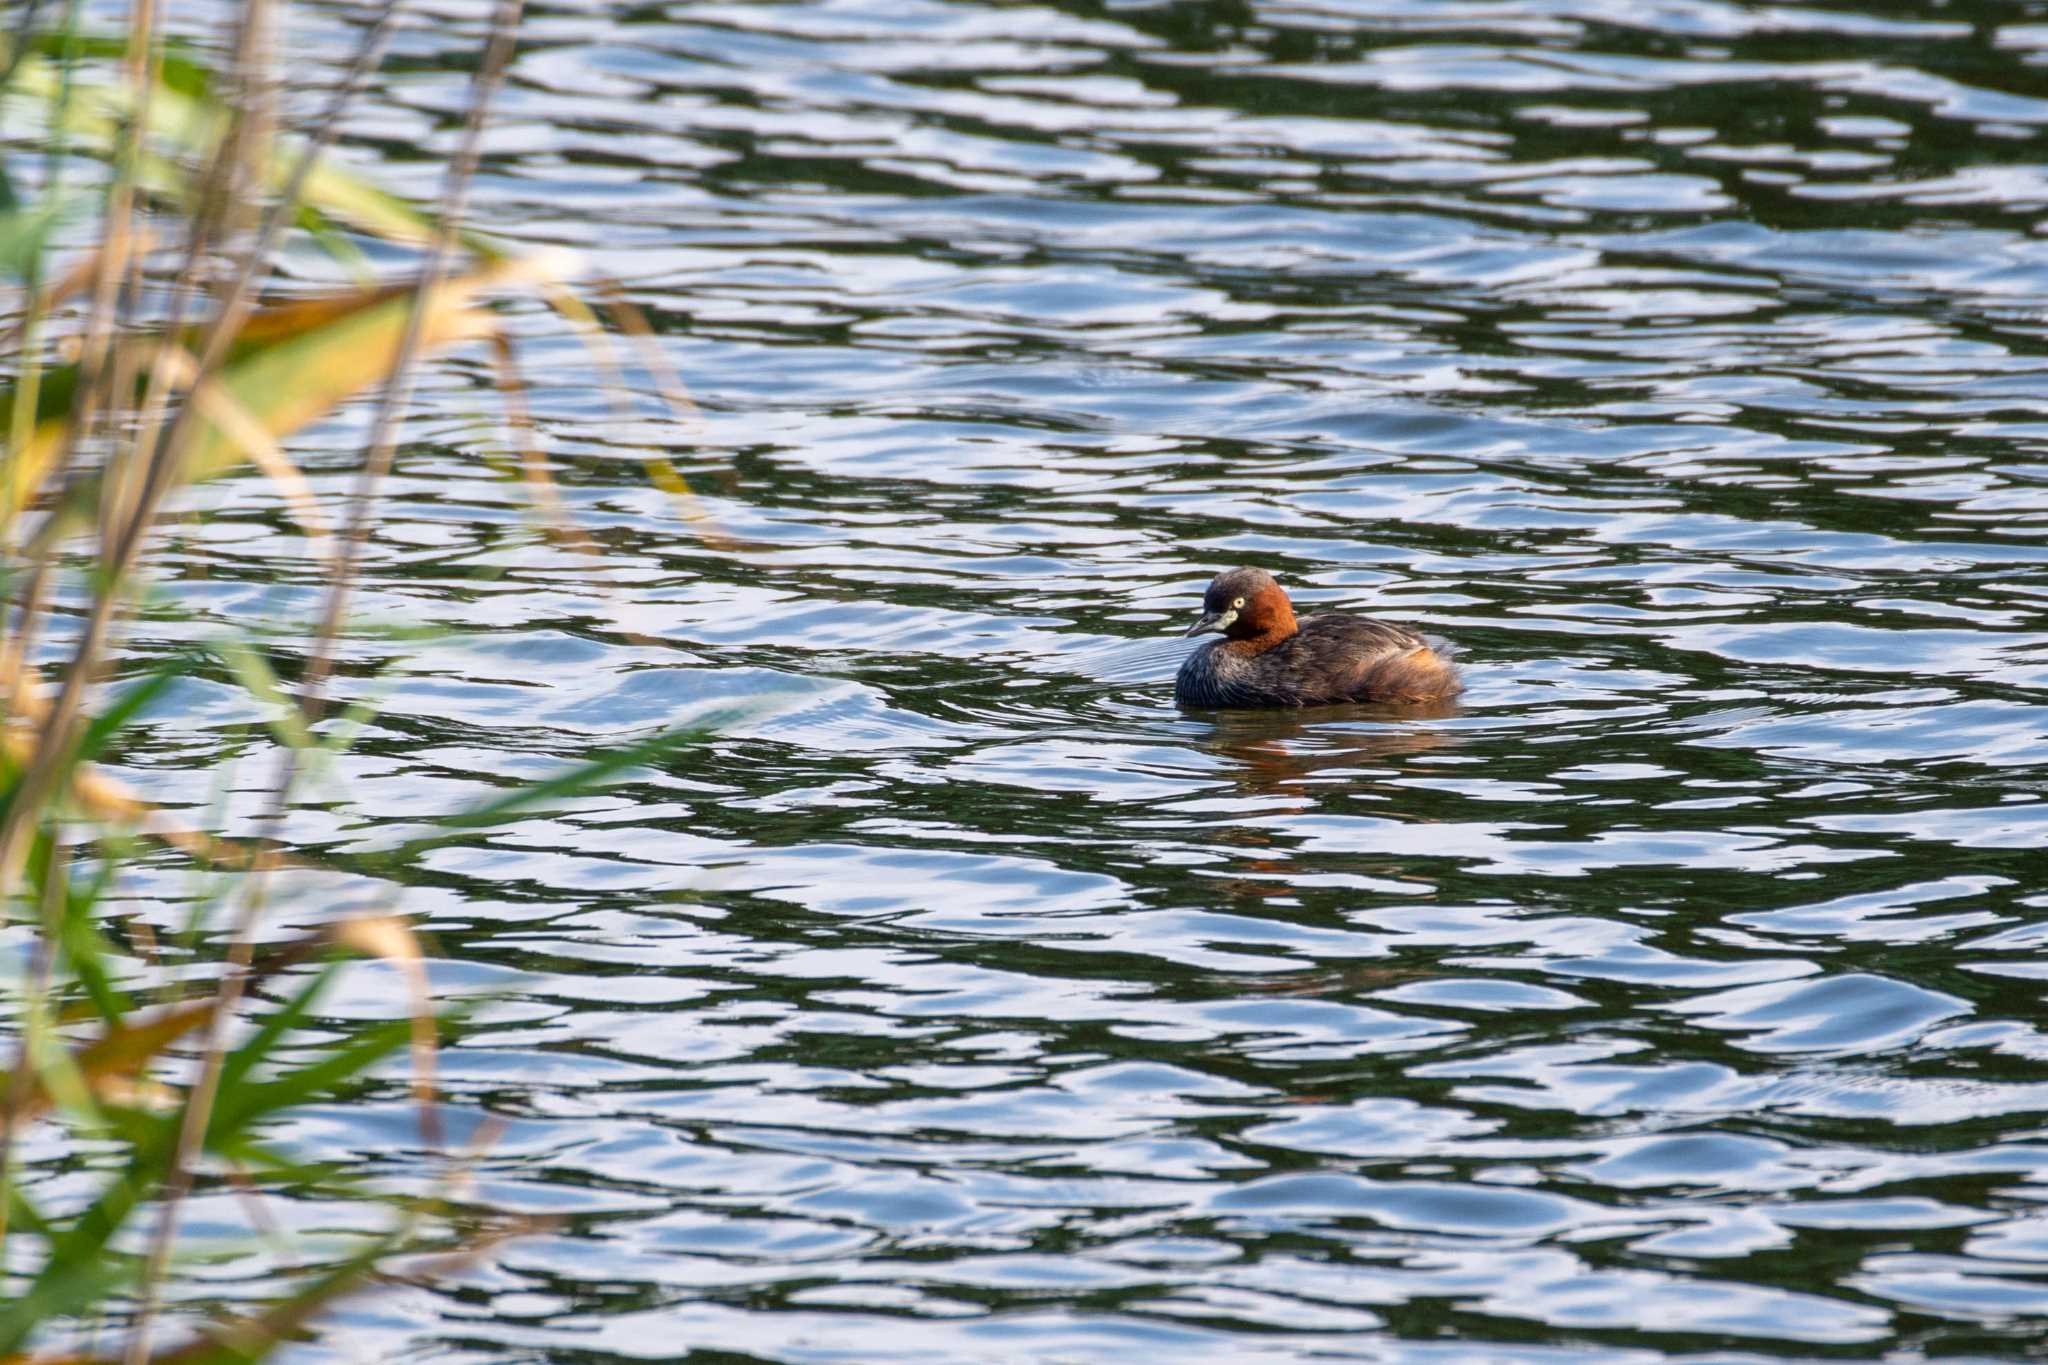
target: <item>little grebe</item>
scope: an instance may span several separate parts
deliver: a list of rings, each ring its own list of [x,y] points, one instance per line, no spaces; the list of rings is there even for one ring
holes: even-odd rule
[[[1286,594],[1268,572],[1241,567],[1216,576],[1205,593],[1201,618],[1185,634],[1222,633],[1226,639],[1205,644],[1185,659],[1176,679],[1176,700],[1184,706],[1211,708],[1294,707],[1350,702],[1423,702],[1451,698],[1461,687],[1449,645],[1393,623],[1335,613],[1313,615],[1297,622]]]

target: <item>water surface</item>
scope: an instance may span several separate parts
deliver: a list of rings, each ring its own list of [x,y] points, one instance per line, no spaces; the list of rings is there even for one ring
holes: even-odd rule
[[[359,1303],[320,1358],[804,1361],[1363,1359],[1388,1362],[2016,1358],[2038,1350],[2048,1303],[2047,861],[2048,497],[2046,6],[1544,3],[546,5],[531,11],[479,190],[478,219],[516,241],[577,246],[649,312],[702,414],[678,418],[635,373],[622,400],[586,347],[533,305],[514,310],[543,437],[594,558],[543,539],[502,454],[484,356],[437,363],[417,397],[359,607],[365,620],[439,632],[356,644],[350,676],[389,675],[386,708],[293,824],[300,848],[362,873],[408,829],[555,765],[735,705],[744,717],[603,792],[437,848],[395,874],[435,942],[442,988],[495,993],[443,1064],[453,1125],[504,1124],[477,1166],[475,1207],[560,1218],[467,1274]],[[1437,713],[1188,714],[1170,700],[1182,629],[1209,574],[1240,562],[1275,570],[1303,604],[1387,614],[1460,642],[1470,691]],[[178,545],[135,657],[317,602],[323,575],[260,484],[223,486]],[[416,27],[345,152],[399,187],[431,195],[485,16],[461,4]],[[197,679],[156,719],[123,775],[202,810],[231,754],[230,823],[254,815],[270,765],[224,678]],[[397,1073],[381,1096],[311,1112],[280,1136],[414,1180],[424,1164]],[[360,423],[339,422],[307,443],[322,494],[344,498]],[[362,16],[322,4],[292,16],[312,71]],[[174,924],[192,885],[172,873],[135,889],[134,917]],[[699,496],[696,522],[644,477],[648,455],[670,457]],[[264,1291],[252,1251],[211,1272],[224,1296]],[[385,1008],[373,971],[333,1011]],[[307,1227],[346,1231],[350,1209],[306,1208]]]

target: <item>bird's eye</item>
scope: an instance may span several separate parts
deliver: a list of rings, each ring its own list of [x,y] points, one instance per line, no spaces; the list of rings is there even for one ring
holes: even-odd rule
[[[1233,609],[1242,609],[1245,605],[1245,598],[1240,596],[1233,601]]]

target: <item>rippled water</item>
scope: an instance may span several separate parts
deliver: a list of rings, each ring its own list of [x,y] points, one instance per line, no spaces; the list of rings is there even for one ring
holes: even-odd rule
[[[334,1358],[848,1360],[1541,1361],[2030,1354],[2048,1315],[2048,1040],[2039,1024],[2048,924],[2048,420],[2048,157],[2048,5],[1761,6],[1702,0],[1014,5],[896,2],[543,7],[528,18],[478,216],[514,240],[574,244],[627,284],[703,411],[679,421],[642,385],[622,411],[588,350],[534,307],[517,317],[546,443],[597,559],[545,544],[501,462],[485,359],[442,363],[418,396],[362,614],[438,634],[358,645],[355,671],[395,670],[386,709],[294,827],[297,844],[347,868],[497,786],[734,703],[747,718],[598,796],[438,848],[399,873],[448,991],[496,993],[444,1064],[453,1120],[505,1122],[479,1166],[475,1205],[562,1217],[477,1270],[356,1305]],[[1464,646],[1470,691],[1441,713],[1184,714],[1170,687],[1201,584],[1238,562],[1276,570],[1303,601],[1418,622]],[[182,545],[141,651],[317,601],[319,568],[255,482],[224,487]],[[355,118],[348,154],[399,186],[430,195],[483,16],[466,4],[409,33],[380,106]],[[250,811],[270,772],[225,679],[196,679],[125,761],[129,779],[203,808],[230,753]],[[410,1178],[422,1163],[397,1074],[382,1100],[315,1111],[281,1135]],[[315,438],[322,492],[341,499],[359,429]],[[640,467],[672,455],[709,519],[687,521]],[[301,51],[338,53],[350,11],[299,12]],[[192,885],[167,871],[133,913],[174,922]],[[387,1007],[373,972],[335,1011]]]

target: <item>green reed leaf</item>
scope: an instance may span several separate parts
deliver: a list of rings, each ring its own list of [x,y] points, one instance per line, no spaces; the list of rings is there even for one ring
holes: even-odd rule
[[[88,722],[81,736],[76,754],[77,761],[88,762],[98,758],[113,738],[175,681],[190,674],[195,658],[192,654],[181,651],[146,674],[143,679],[123,692]]]
[[[121,1024],[133,1007],[133,1002],[115,983],[105,963],[116,951],[95,922],[95,911],[113,880],[113,864],[103,864],[92,881],[82,887],[74,885],[66,887],[66,903],[59,929],[63,957],[102,1019],[109,1024]]]
[[[280,744],[295,750],[308,748],[312,742],[299,706],[286,696],[267,657],[241,639],[229,638],[216,643],[213,651],[246,691],[263,704],[267,713],[265,722]]]
[[[315,1001],[331,982],[337,970],[337,964],[329,963],[319,969],[303,987],[281,1007],[268,1013],[254,1032],[223,1060],[219,1085],[224,1093],[236,1091],[254,1068],[269,1057],[285,1034],[305,1021]]]
[[[97,1200],[71,1218],[48,1242],[44,1266],[24,1293],[0,1308],[0,1354],[19,1351],[32,1331],[52,1318],[69,1315],[106,1299],[133,1280],[138,1266],[132,1257],[108,1255],[108,1244],[142,1202],[160,1186],[160,1174],[152,1170],[168,1159],[168,1142],[163,1142],[159,1151],[136,1150],[128,1166],[109,1179]]]
[[[490,827],[534,806],[596,790],[628,770],[647,763],[686,744],[707,737],[751,714],[750,708],[733,707],[711,713],[691,725],[666,732],[639,743],[619,748],[466,810],[440,819],[436,824],[445,831]],[[404,845],[406,851],[435,841],[434,835]]]
[[[318,1060],[262,1083],[246,1083],[230,1094],[224,1087],[216,1102],[208,1137],[209,1146],[273,1113],[329,1094],[361,1078],[383,1059],[406,1046],[411,1037],[410,1019],[398,1019],[372,1024],[357,1031],[350,1040],[331,1049]]]

